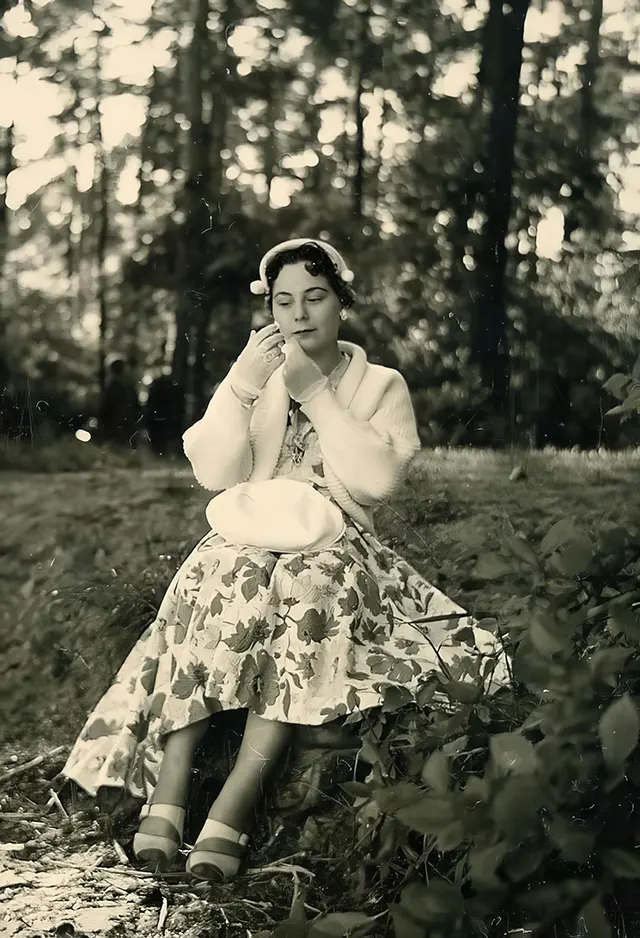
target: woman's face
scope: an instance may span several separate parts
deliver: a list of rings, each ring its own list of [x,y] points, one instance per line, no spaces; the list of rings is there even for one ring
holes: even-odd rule
[[[307,271],[303,262],[293,264],[285,265],[277,276],[272,289],[272,306],[274,319],[285,339],[295,338],[306,353],[312,356],[327,349],[336,344],[340,322],[340,302],[325,276],[314,276]]]

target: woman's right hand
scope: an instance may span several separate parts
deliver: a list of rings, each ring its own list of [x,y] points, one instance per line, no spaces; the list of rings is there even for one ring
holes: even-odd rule
[[[252,331],[248,342],[236,361],[234,368],[239,378],[258,389],[262,390],[270,377],[283,363],[285,359],[282,350],[285,340],[274,322],[258,331]]]

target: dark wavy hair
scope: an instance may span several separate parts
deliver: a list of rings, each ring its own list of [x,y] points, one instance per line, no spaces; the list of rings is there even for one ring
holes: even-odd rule
[[[327,253],[319,246],[313,242],[309,242],[298,247],[283,251],[275,256],[268,264],[266,270],[266,277],[269,289],[266,299],[268,308],[272,312],[272,291],[273,285],[283,267],[292,264],[303,263],[307,272],[313,276],[324,276],[337,296],[343,309],[350,309],[355,304],[356,294],[352,287],[341,279],[333,262]]]

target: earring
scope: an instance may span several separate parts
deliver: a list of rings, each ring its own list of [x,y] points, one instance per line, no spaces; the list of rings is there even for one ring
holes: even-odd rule
[[[344,321],[345,320],[347,319],[347,314],[345,310],[341,310],[340,315],[340,319]]]

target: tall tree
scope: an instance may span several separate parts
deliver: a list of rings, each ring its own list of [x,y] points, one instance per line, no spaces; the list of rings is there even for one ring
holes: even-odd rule
[[[477,277],[472,334],[472,356],[479,367],[482,383],[487,391],[492,412],[508,419],[510,382],[507,303],[505,277],[508,255],[506,240],[511,216],[516,136],[518,119],[525,22],[531,0],[513,0],[508,6],[500,0],[491,0],[488,16],[492,25],[485,35],[485,42],[491,42],[494,51],[490,90],[491,108],[484,170],[485,180],[483,206],[486,217],[476,259]]]
[[[358,28],[356,42],[356,70],[355,110],[356,138],[355,169],[353,187],[353,212],[356,223],[362,219],[363,215],[364,186],[365,174],[365,146],[364,125],[366,114],[363,99],[369,56],[369,19],[370,15],[369,2],[365,0],[358,9]]]
[[[571,196],[565,222],[565,241],[569,243],[573,232],[583,224],[591,226],[597,221],[597,197],[602,184],[602,180],[595,153],[595,146],[599,120],[596,102],[596,88],[600,59],[600,34],[603,18],[603,0],[592,0],[586,38],[587,46],[584,64],[580,68],[581,79],[579,97],[578,128],[574,177],[571,181]]]
[[[204,117],[205,58],[209,47],[207,23],[210,11],[209,0],[192,0],[191,11],[192,38],[182,60],[185,70],[185,109],[188,120],[186,155],[186,177],[180,205],[182,214],[181,233],[177,240],[176,301],[176,331],[172,365],[172,378],[182,394],[182,420],[186,419],[186,404],[194,326],[198,310],[204,300],[202,288],[203,248],[203,231],[209,216],[206,206],[211,203],[208,186],[210,161],[209,130]]]

